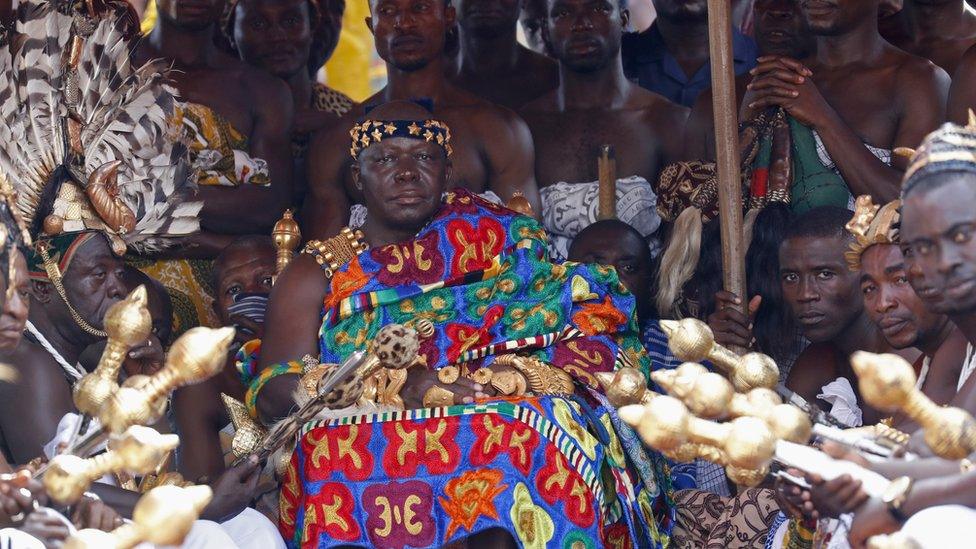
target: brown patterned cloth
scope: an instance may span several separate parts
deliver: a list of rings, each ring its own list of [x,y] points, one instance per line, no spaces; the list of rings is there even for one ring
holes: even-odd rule
[[[338,116],[342,116],[349,112],[356,103],[346,95],[323,84],[315,83],[312,89],[312,106],[315,110],[327,112]],[[292,153],[294,158],[304,158],[309,144],[310,134],[296,133],[292,137]]]
[[[680,549],[733,549],[762,548],[780,508],[772,490],[764,488],[749,488],[732,497],[723,497],[713,493],[699,490],[682,490],[675,492],[674,496],[677,518],[669,547]]]

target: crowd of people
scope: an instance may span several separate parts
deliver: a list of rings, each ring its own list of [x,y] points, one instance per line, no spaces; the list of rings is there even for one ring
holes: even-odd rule
[[[850,358],[860,352],[895,355],[913,365],[917,391],[934,403],[976,414],[976,114],[976,10],[963,0],[732,0],[732,57],[739,125],[740,182],[719,181],[713,113],[707,0],[369,0],[368,28],[388,72],[385,86],[360,104],[316,80],[340,40],[345,0],[0,0],[0,546],[59,547],[85,528],[111,532],[125,523],[151,520],[135,511],[145,489],[157,485],[209,485],[213,495],[182,542],[184,547],[966,547],[976,514],[974,456],[944,456],[912,410],[895,412],[866,398]],[[704,321],[720,346],[771,356],[781,380],[777,392],[821,423],[852,429],[881,425],[904,436],[894,457],[865,457],[855,444],[816,440],[817,453],[849,474],[791,463],[754,483],[726,470],[733,458],[720,447],[678,461],[641,442],[647,434],[616,412],[627,380],[661,393],[651,373],[682,369],[669,320]],[[174,341],[200,327],[233,327],[235,333],[216,376],[175,390],[153,429],[179,435],[179,445],[146,481],[113,470],[68,506],[49,495],[44,472],[89,429],[104,429],[107,419],[79,404],[82,381],[117,357],[120,386],[138,387],[168,368]],[[378,350],[391,324],[419,338],[409,368],[381,367],[302,427],[293,443],[269,457],[260,453],[260,441],[308,401],[351,354]],[[722,288],[723,248],[717,202],[720,184],[738,189],[744,218],[746,294]],[[119,327],[105,319],[118,303],[143,291],[151,324],[149,335],[119,351]],[[635,30],[628,8],[655,12],[651,26]],[[872,474],[891,481],[883,494],[867,484]]]

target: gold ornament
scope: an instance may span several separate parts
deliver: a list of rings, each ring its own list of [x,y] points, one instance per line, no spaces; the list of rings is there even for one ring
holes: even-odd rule
[[[692,416],[681,400],[663,395],[651,400],[648,404],[628,406],[620,409],[620,418],[636,428],[638,434],[648,445],[663,452],[669,452],[688,442],[704,443],[715,447],[722,451],[728,459],[727,464],[741,469],[760,470],[769,464],[774,453],[776,439],[763,421],[752,417],[739,417],[727,423],[717,423]]]
[[[361,253],[369,249],[364,240],[363,232],[346,227],[341,230],[340,234],[324,241],[315,240],[307,243],[302,253],[314,256],[319,265],[323,267],[326,278],[331,278],[334,272]]]
[[[489,368],[480,368],[473,373],[468,377],[474,382],[483,386],[488,386],[493,378],[494,372]]]
[[[109,533],[91,529],[85,529],[76,533],[65,542],[64,549],[129,549],[144,542],[161,546],[177,546],[181,545],[197,519],[212,499],[213,493],[209,486],[201,486],[181,487],[168,485],[154,488],[141,498],[134,508],[132,522],[124,525]]]
[[[122,161],[116,160],[105,163],[94,170],[88,179],[88,183],[85,188],[85,193],[91,204],[92,208],[105,223],[112,232],[120,236],[133,232],[136,226],[136,216],[121,198],[117,182],[118,176],[118,170],[122,165]],[[123,255],[126,247],[122,242],[122,252],[118,255]]]
[[[96,415],[106,400],[119,389],[118,374],[127,352],[147,339],[152,329],[152,319],[148,311],[148,298],[146,288],[140,285],[123,300],[110,307],[104,318],[105,330],[108,336],[107,344],[99,362],[95,369],[78,381],[73,390],[73,399],[77,409],[83,414],[91,416]]]
[[[300,381],[308,396],[316,396],[318,393],[318,389],[320,381],[336,368],[338,364],[329,363],[327,364],[319,364],[311,368],[306,367],[305,372]]]
[[[506,204],[506,207],[511,210],[528,217],[535,217],[534,210],[529,202],[521,191],[516,191]]]
[[[749,353],[741,357],[723,346],[716,343],[711,329],[702,321],[692,318],[686,318],[679,321],[661,320],[659,325],[668,337],[670,349],[679,360],[696,363],[708,360],[728,375],[736,391],[743,392],[757,387],[774,388],[779,380],[779,372],[774,360],[760,353]]]
[[[909,363],[899,356],[891,354],[875,354],[858,350],[851,358],[851,364],[858,377],[861,394],[869,404],[882,410],[892,412],[900,410],[924,428],[925,441],[935,454],[946,459],[956,460],[964,458],[976,450],[976,422],[968,412],[956,407],[939,407],[915,387],[916,380],[914,371]]]
[[[437,377],[440,382],[446,385],[454,384],[460,377],[460,370],[454,366],[446,366],[437,371]]]
[[[574,384],[571,376],[562,370],[551,366],[536,358],[508,354],[497,357],[495,363],[501,366],[508,366],[513,368],[523,375],[528,390],[537,395],[565,395],[574,393]],[[526,394],[524,390],[518,394]]]
[[[119,438],[111,440],[109,450],[94,457],[85,459],[74,455],[64,454],[53,457],[43,476],[44,486],[52,500],[64,504],[72,503],[80,499],[91,483],[106,474],[118,471],[124,471],[134,474],[145,474],[153,471],[166,456],[179,445],[179,437],[175,435],[161,435],[151,428],[134,425],[125,431]]]
[[[64,219],[57,215],[52,214],[47,216],[46,216],[43,222],[43,232],[49,236],[55,236],[59,234],[63,231],[64,223]]]
[[[434,408],[454,405],[455,394],[447,389],[434,385],[425,392],[422,403],[425,408]]]
[[[420,338],[425,340],[429,339],[435,335],[435,328],[433,324],[430,320],[426,319],[421,319],[416,322],[414,327],[418,334]]]
[[[526,394],[528,387],[526,379],[520,372],[512,370],[504,370],[506,371],[494,372],[491,382],[491,386],[501,394],[505,396],[521,396]]]
[[[866,249],[876,244],[894,244],[898,242],[898,222],[900,217],[899,210],[902,201],[896,200],[888,203],[881,207],[874,204],[870,195],[862,195],[857,198],[855,205],[855,213],[852,219],[846,224],[846,228],[854,237],[849,250],[845,252],[845,258],[851,271],[861,271],[861,256]]]
[[[276,251],[276,275],[280,275],[285,269],[291,261],[294,255],[295,251],[301,243],[302,236],[299,226],[295,220],[291,209],[287,209],[280,220],[273,226],[272,235]]]
[[[120,433],[132,425],[150,424],[160,418],[156,414],[159,399],[163,400],[177,387],[198,383],[210,378],[223,368],[227,350],[234,336],[234,328],[213,329],[202,327],[197,327],[188,331],[172,345],[163,368],[157,372],[141,388],[122,387],[103,406],[98,415],[103,426],[112,433]]]
[[[616,372],[599,372],[594,375],[603,388],[608,399],[612,405],[618,408],[634,404],[646,404],[658,394],[647,388],[647,384],[643,374],[637,369],[629,367],[619,368]]]
[[[266,428],[254,421],[248,413],[245,404],[221,392],[221,397],[235,430],[231,445],[234,455],[239,458],[256,452],[267,433]]]

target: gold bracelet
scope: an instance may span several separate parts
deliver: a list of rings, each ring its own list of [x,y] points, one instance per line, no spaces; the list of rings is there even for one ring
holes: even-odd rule
[[[454,404],[455,394],[447,389],[434,385],[425,392],[422,402],[425,408],[432,408],[450,406]]]

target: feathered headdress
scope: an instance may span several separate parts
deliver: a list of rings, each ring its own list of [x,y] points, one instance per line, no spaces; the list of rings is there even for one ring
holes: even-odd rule
[[[129,26],[118,11],[107,11],[104,16],[82,9],[63,9],[68,2],[25,0],[18,9],[16,25],[8,45],[0,49],[0,169],[18,192],[17,208],[35,236],[90,230],[104,232],[119,255],[129,248],[138,252],[153,252],[167,247],[174,238],[197,232],[201,203],[184,201],[195,185],[189,166],[187,148],[180,142],[173,121],[177,101],[174,90],[166,83],[167,66],[160,60],[136,68],[131,65],[129,44],[124,34]]]
[[[899,211],[901,204],[900,200],[891,201],[883,206],[875,205],[869,195],[861,195],[856,199],[854,216],[844,227],[854,236],[854,240],[850,245],[849,250],[845,252],[845,258],[851,271],[861,271],[861,256],[866,249],[876,244],[894,244],[898,242],[898,224],[900,217]]]

